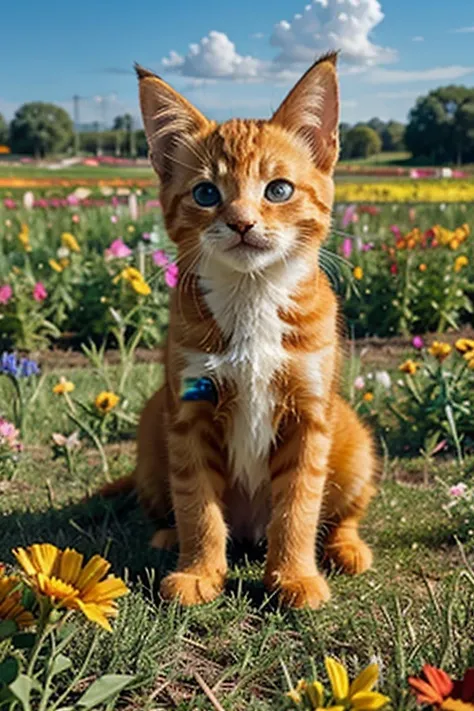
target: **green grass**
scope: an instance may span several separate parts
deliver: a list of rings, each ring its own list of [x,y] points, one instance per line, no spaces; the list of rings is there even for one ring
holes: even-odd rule
[[[112,708],[208,710],[213,706],[200,684],[203,678],[225,709],[262,711],[289,708],[283,663],[294,681],[311,673],[311,657],[322,676],[324,654],[333,654],[346,661],[354,672],[376,656],[382,666],[382,690],[393,698],[395,710],[414,708],[406,683],[407,674],[417,672],[425,661],[443,665],[455,675],[474,662],[474,581],[461,576],[466,567],[463,557],[473,555],[473,535],[465,534],[463,549],[456,543],[462,523],[444,511],[447,483],[458,482],[460,475],[456,463],[440,460],[431,465],[426,482],[421,460],[396,460],[386,463],[380,488],[364,525],[364,535],[375,551],[375,569],[355,579],[329,572],[332,600],[319,611],[291,611],[280,609],[275,598],[267,595],[262,587],[263,549],[244,550],[235,546],[229,547],[230,573],[225,593],[212,604],[188,610],[159,600],[158,581],[175,563],[175,555],[149,548],[152,525],[144,518],[133,497],[106,501],[95,497],[84,503],[83,499],[103,482],[98,454],[84,446],[74,476],[69,475],[62,461],[53,461],[49,442],[52,431],[71,431],[61,400],[50,391],[61,374],[73,380],[81,399],[89,402],[103,385],[96,374],[86,369],[69,369],[63,368],[46,374],[27,422],[25,455],[13,482],[0,482],[0,559],[12,564],[11,547],[47,540],[61,547],[72,546],[86,555],[102,553],[112,562],[114,571],[130,581],[134,593],[123,601],[112,635],[101,633],[98,648],[85,674],[89,680],[103,673],[131,673],[137,675],[136,685]],[[134,394],[133,410],[137,408],[159,383],[162,376],[159,364],[137,364],[126,389]],[[134,441],[125,440],[106,448],[113,478],[130,472],[134,459]],[[76,670],[85,656],[95,631],[86,625],[71,651]],[[474,480],[474,461],[467,461],[465,481]],[[9,402],[6,382],[0,379],[2,405]]]

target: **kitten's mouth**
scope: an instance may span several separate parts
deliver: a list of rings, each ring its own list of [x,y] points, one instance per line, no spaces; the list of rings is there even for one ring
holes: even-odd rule
[[[260,237],[246,235],[230,246],[224,251],[269,251],[271,248],[271,243],[267,239],[259,238]]]

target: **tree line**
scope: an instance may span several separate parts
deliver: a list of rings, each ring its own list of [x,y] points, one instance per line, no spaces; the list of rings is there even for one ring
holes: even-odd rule
[[[410,112],[407,125],[397,121],[384,122],[377,118],[351,126],[345,123],[340,124],[341,159],[352,159],[365,158],[381,152],[409,151],[417,161],[435,165],[474,162],[474,88],[451,85],[436,89],[419,98]],[[72,119],[65,110],[53,104],[34,101],[19,108],[9,125],[0,114],[0,145],[7,145],[13,154],[23,154],[41,157],[52,154],[80,151],[84,153],[118,155],[147,156],[147,148],[144,130],[133,130],[132,117],[128,114],[117,116],[110,130],[75,133]]]

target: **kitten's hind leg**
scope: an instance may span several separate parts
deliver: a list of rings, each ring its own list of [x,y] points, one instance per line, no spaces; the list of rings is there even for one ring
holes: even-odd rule
[[[376,468],[376,460],[373,443],[370,433],[360,421],[355,413],[345,401],[338,399],[336,406],[335,428],[329,460],[329,473],[323,517],[330,524],[324,547],[324,557],[332,560],[338,568],[349,574],[360,574],[372,566],[373,556],[371,549],[360,537],[359,526],[371,499],[375,493],[374,479]]]
[[[176,528],[165,528],[156,531],[152,538],[150,542],[151,547],[163,550],[170,550],[175,547],[178,543],[178,534]]]

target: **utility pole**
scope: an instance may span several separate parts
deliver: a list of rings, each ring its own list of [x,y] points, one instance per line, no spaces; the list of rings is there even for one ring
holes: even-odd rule
[[[74,154],[77,156],[80,150],[79,123],[80,121],[80,96],[74,94],[73,99],[73,110],[74,132]]]
[[[135,133],[133,117],[131,115],[130,120],[130,154],[131,158],[135,159],[137,154],[136,145],[136,135]]]

